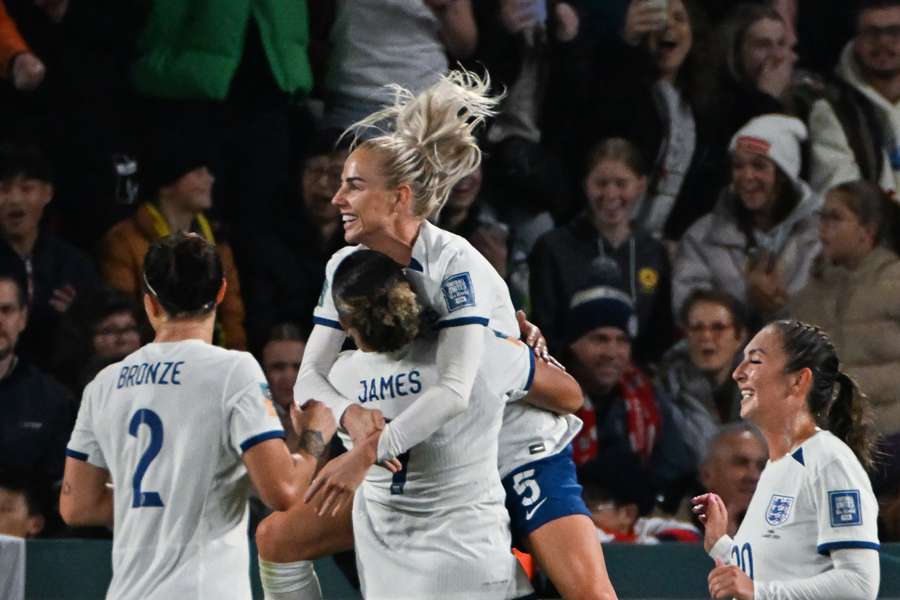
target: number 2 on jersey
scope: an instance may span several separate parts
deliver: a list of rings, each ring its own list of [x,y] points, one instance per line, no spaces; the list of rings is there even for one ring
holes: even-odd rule
[[[143,408],[135,412],[129,424],[129,434],[137,438],[138,431],[141,425],[147,425],[150,430],[150,442],[139,461],[132,480],[133,490],[132,508],[149,507],[164,507],[163,501],[157,492],[141,490],[142,480],[150,464],[158,454],[163,444],[163,424],[158,414],[149,409]]]

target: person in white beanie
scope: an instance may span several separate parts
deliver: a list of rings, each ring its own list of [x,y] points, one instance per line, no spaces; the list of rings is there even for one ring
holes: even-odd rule
[[[801,145],[807,136],[806,126],[798,118],[769,113],[753,119],[737,132],[730,142],[731,166],[731,183],[725,188],[712,212],[701,218],[688,229],[680,242],[673,270],[673,309],[677,312],[691,291],[699,288],[727,290],[751,309],[751,322],[762,323],[780,314],[790,297],[805,286],[814,260],[819,253],[818,214],[823,202],[799,176],[801,168]]]

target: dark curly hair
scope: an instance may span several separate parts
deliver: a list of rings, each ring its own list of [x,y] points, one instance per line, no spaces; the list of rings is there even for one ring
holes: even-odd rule
[[[379,352],[390,352],[401,349],[419,335],[422,309],[400,266],[387,256],[371,250],[360,250],[345,257],[336,270],[333,280],[332,295],[341,320],[345,327],[353,328],[367,347]]]

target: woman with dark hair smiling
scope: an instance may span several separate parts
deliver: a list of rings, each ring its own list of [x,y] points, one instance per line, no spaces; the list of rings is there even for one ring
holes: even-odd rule
[[[695,510],[706,527],[704,547],[717,564],[708,577],[710,597],[717,599],[758,600],[798,600],[805,597],[823,600],[875,600],[880,580],[877,525],[878,507],[865,469],[872,466],[872,440],[867,402],[857,386],[842,370],[834,346],[822,330],[798,321],[777,321],[765,327],[747,344],[743,360],[733,373],[742,393],[741,416],[757,426],[766,439],[770,456],[744,518],[733,540],[725,531],[729,515],[719,496],[710,492],[694,498]]]
[[[813,262],[819,251],[817,228],[821,200],[800,177],[801,163],[801,145],[807,135],[806,127],[799,119],[775,114],[754,118],[731,139],[730,152],[732,182],[724,189],[714,209],[691,226],[681,240],[673,271],[673,304],[678,312],[691,291],[698,288],[727,290],[751,310],[750,327],[780,314],[790,298],[806,285]]]

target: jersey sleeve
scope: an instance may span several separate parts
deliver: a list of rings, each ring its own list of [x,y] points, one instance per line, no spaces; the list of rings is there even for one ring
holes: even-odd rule
[[[326,265],[324,281],[317,304],[313,312],[313,322],[317,325],[321,325],[342,331],[337,310],[334,304],[331,290],[334,274],[341,261],[355,249],[355,247],[345,247],[333,254]]]
[[[96,385],[92,381],[85,389],[75,425],[65,451],[66,456],[83,461],[103,469],[108,469],[107,463],[101,449],[95,433],[96,429],[93,420],[94,405],[96,401],[95,395]]]
[[[432,307],[437,313],[438,319],[437,327],[442,328],[472,324],[489,325],[496,294],[495,286],[501,282],[492,267],[474,248],[468,247],[458,248],[443,270],[437,298],[433,298]]]
[[[508,402],[519,400],[527,394],[531,387],[535,372],[535,360],[533,351],[523,342],[503,335],[499,333],[488,330],[489,338],[486,343],[484,354],[484,366],[480,371],[489,375],[488,381],[492,388],[493,392],[503,398]]]
[[[226,406],[228,411],[228,429],[230,445],[240,455],[261,442],[276,438],[285,439],[285,434],[274,408],[268,384],[258,363],[248,354],[243,354],[233,370],[227,388]]]
[[[866,474],[857,461],[837,458],[820,470],[814,485],[818,524],[817,550],[821,554],[827,554],[832,550],[852,548],[873,549],[878,550],[877,520],[878,506]]]

